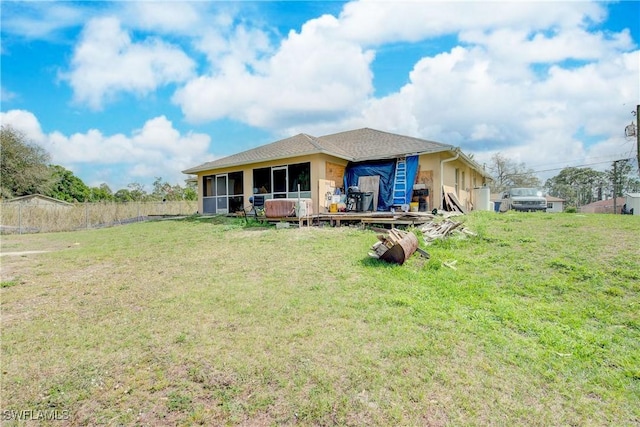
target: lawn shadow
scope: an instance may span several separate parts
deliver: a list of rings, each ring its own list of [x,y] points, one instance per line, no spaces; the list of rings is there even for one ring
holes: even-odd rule
[[[368,257],[365,257],[360,260],[360,264],[365,267],[373,267],[377,268],[384,267],[386,268],[399,266],[396,264],[387,262],[383,260],[377,259],[370,256],[366,256]]]

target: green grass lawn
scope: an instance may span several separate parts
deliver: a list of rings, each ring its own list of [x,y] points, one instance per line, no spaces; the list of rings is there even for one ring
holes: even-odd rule
[[[2,237],[2,252],[50,250],[46,253],[2,257],[2,425],[11,425],[9,410],[63,414],[72,425],[409,425],[581,425],[640,425],[640,217],[607,215],[480,213],[465,216],[465,226],[479,234],[471,239],[453,237],[424,248],[432,254],[429,260],[414,255],[401,267],[368,258],[369,247],[377,241],[375,232],[348,227],[287,229],[246,227],[242,221],[217,218],[150,222],[97,230]],[[442,263],[456,260],[455,270]]]

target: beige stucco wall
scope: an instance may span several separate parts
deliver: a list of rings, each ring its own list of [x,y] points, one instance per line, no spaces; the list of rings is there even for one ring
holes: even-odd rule
[[[420,171],[433,170],[433,186],[430,198],[429,210],[435,207],[442,208],[442,184],[455,189],[456,169],[459,169],[459,182],[458,191],[456,195],[458,199],[466,209],[471,210],[475,205],[473,188],[481,187],[486,181],[481,174],[470,166],[461,158],[443,163],[443,160],[451,159],[456,156],[449,152],[442,152],[425,155],[421,155],[419,159],[420,165]]]
[[[255,163],[244,165],[199,172],[197,176],[198,192],[198,212],[203,212],[203,199],[202,192],[204,176],[224,174],[234,172],[243,172],[243,188],[244,202],[245,206],[249,206],[249,202],[248,198],[253,194],[253,170],[260,168],[279,166],[301,163],[310,162],[311,175],[310,173],[311,192],[314,212],[318,213],[319,203],[318,179],[325,179],[326,162],[346,165],[346,160],[323,154],[315,154],[307,156],[301,156],[284,159]]]

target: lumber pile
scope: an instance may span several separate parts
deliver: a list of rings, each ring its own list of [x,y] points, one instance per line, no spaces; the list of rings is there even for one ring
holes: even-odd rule
[[[414,233],[400,230],[393,228],[389,230],[377,229],[375,231],[385,231],[387,234],[381,234],[377,236],[378,240],[371,248],[369,255],[370,257],[401,265],[415,252],[417,252],[426,258],[430,258],[430,254],[419,248],[418,239]],[[458,214],[451,213],[451,215],[444,218],[440,221],[432,221],[423,225],[420,230],[427,245],[438,239],[442,239],[447,237],[454,233],[458,233],[467,236],[476,236],[477,234],[464,228],[463,222],[451,219]],[[443,263],[445,266],[455,270],[457,261],[453,261]]]
[[[475,233],[464,228],[462,222],[455,221],[450,218],[447,218],[440,222],[433,222],[423,225],[420,229],[423,234],[424,239],[427,244],[429,244],[435,240],[445,238],[455,231],[459,231],[467,235],[476,235]]]

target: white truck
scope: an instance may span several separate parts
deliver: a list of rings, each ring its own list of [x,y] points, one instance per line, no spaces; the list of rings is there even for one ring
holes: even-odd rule
[[[547,207],[547,201],[540,190],[535,188],[511,188],[503,193],[500,207],[500,211],[504,212],[510,209],[518,211],[546,211]]]

